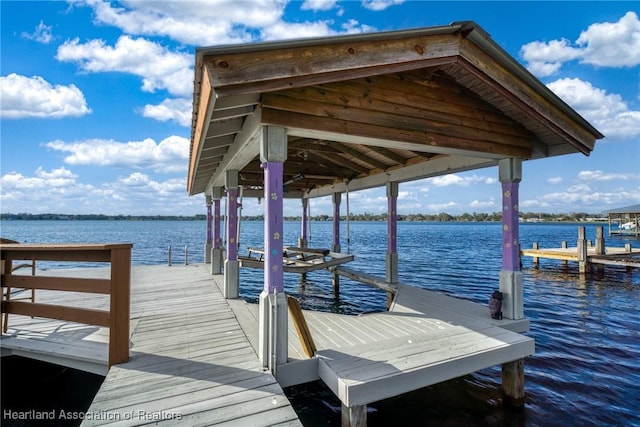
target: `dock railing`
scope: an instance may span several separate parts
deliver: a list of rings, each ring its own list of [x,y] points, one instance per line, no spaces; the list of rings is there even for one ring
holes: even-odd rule
[[[132,243],[117,243],[114,244],[0,244],[0,257],[2,261],[1,279],[0,284],[3,289],[3,299],[1,307],[2,318],[5,313],[70,321],[109,328],[109,353],[108,366],[129,361],[129,343],[131,260]],[[101,262],[110,263],[110,279],[48,276],[38,275],[32,276],[11,274],[12,263],[17,260],[84,262]],[[110,296],[109,310],[103,310],[21,301],[11,301],[9,288],[17,288],[105,294]]]

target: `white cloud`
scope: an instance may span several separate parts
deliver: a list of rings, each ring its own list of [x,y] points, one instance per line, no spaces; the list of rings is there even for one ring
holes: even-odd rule
[[[429,182],[435,186],[441,187],[454,185],[466,187],[472,184],[477,183],[494,184],[497,182],[497,178],[476,175],[466,176],[462,176],[455,174],[449,174],[428,179],[427,182]]]
[[[640,176],[629,173],[605,173],[600,170],[595,170],[593,171],[581,171],[578,175],[578,179],[584,181],[601,181],[624,180],[636,180],[640,182]]]
[[[551,184],[558,184],[562,182],[563,180],[563,178],[561,177],[553,177],[548,179],[547,178],[547,182]]]
[[[459,210],[460,208],[460,204],[452,201],[451,202],[439,204],[432,204],[428,205],[428,209],[433,212],[442,212],[448,210]]]
[[[190,126],[192,117],[192,100],[185,98],[164,99],[164,101],[160,104],[156,105],[145,105],[142,111],[143,116],[155,119],[161,121],[172,121],[183,126]]]
[[[33,33],[29,33],[23,32],[21,37],[28,39],[36,41],[45,44],[49,44],[53,39],[52,30],[52,26],[45,25],[43,21],[41,21],[36,27]]]
[[[305,0],[301,6],[301,10],[308,10],[321,11],[330,10],[336,6],[338,0]]]
[[[361,3],[363,8],[368,9],[374,11],[381,11],[386,9],[392,6],[402,4],[405,0],[362,0]]]
[[[596,128],[609,138],[626,138],[640,135],[640,111],[630,110],[627,103],[623,101],[621,96],[617,94],[609,94],[605,90],[594,87],[591,83],[575,78],[566,78],[552,82],[547,85],[550,89],[593,124]]]
[[[548,193],[535,197],[520,201],[520,210],[529,209],[536,211],[543,209],[558,212],[583,211],[597,213],[618,206],[631,204],[635,201],[640,201],[640,187],[630,189],[614,188],[600,189],[589,185],[583,182],[573,185],[562,191]],[[595,182],[600,179],[594,179],[589,182]]]
[[[485,209],[496,208],[498,207],[495,200],[491,199],[492,200],[482,201],[476,200],[472,201],[469,205],[470,208],[475,209]]]
[[[171,136],[157,143],[149,138],[142,141],[136,141],[124,143],[110,140],[90,140],[79,142],[71,142],[55,141],[44,144],[45,146],[54,150],[71,154],[64,159],[67,164],[76,165],[93,165],[107,167],[146,168],[157,172],[172,173],[185,171],[189,152],[189,139],[177,136]]]
[[[91,109],[87,105],[83,93],[73,84],[68,86],[58,85],[54,86],[39,76],[27,77],[13,73],[6,76],[0,77],[0,117],[12,119],[29,118],[51,118],[76,117],[91,113]]]
[[[279,40],[297,38],[308,38],[325,36],[337,34],[337,32],[331,28],[332,21],[321,21],[298,23],[290,23],[281,21],[261,30],[262,38],[269,41],[274,40]]]
[[[365,24],[360,24],[357,20],[353,19],[349,19],[349,20],[341,25],[342,29],[347,33],[353,34],[354,33],[360,33],[371,32],[376,31],[376,28]]]
[[[577,59],[584,63],[604,67],[632,67],[640,64],[640,20],[635,12],[630,11],[616,22],[594,23],[581,33],[573,46],[567,39],[547,41],[549,42],[536,41],[528,43],[522,46],[520,54],[527,63],[527,68],[533,73],[540,77],[550,76],[558,71],[563,63],[569,61]]]
[[[569,61],[578,58],[581,54],[581,50],[570,46],[570,42],[564,38],[560,40],[553,40],[549,42],[541,42],[537,41],[531,42],[522,46],[520,52],[521,56],[528,62],[528,67],[531,72],[540,76],[547,76],[553,74],[559,70],[563,62]]]
[[[47,171],[39,167],[32,177],[16,172],[11,172],[0,177],[0,201],[3,207],[3,211],[39,213],[110,214],[133,214],[146,215],[179,214],[188,215],[203,212],[203,199],[195,197],[189,199],[186,195],[186,185],[185,178],[174,178],[163,181],[155,180],[144,174],[136,172],[112,182],[106,182],[96,186],[82,183],[79,176],[64,168]]]
[[[628,67],[640,65],[640,20],[635,12],[629,11],[619,21],[612,23],[607,22],[593,24],[581,34],[577,41],[578,45],[583,46],[583,62],[599,66],[616,67]]]
[[[145,1],[122,1],[116,6],[102,0],[89,0],[75,4],[93,7],[97,22],[117,27],[127,33],[151,36],[166,36],[185,44],[198,45],[213,45],[254,42],[260,30],[268,28],[281,22],[288,0],[260,0],[244,1],[228,0],[188,1],[184,2],[170,1],[151,2]]]
[[[166,89],[170,94],[187,97],[191,95],[193,90],[193,72],[191,68],[193,63],[193,55],[185,53],[173,52],[160,45],[141,38],[134,38],[127,36],[121,36],[113,47],[109,46],[102,40],[93,40],[81,44],[78,38],[68,41],[58,47],[56,60],[76,63],[83,71],[92,73],[103,72],[125,72],[141,77],[143,81],[142,90],[150,93],[160,89]]]

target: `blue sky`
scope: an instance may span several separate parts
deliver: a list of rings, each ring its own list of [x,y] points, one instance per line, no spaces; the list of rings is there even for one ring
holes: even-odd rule
[[[483,27],[494,40],[604,134],[591,156],[575,155],[525,162],[520,193],[522,212],[599,212],[640,202],[640,2],[491,2],[374,0],[352,1],[328,0],[286,1],[140,1],[104,2],[99,0],[38,2],[0,1],[1,34],[0,93],[0,211],[15,213],[92,213],[147,215],[164,214],[191,215],[205,212],[204,196],[187,197],[186,187],[195,47],[212,45],[447,25],[454,21],[473,20]],[[500,192],[496,167],[400,184],[399,213],[451,213],[500,211]],[[383,212],[386,208],[384,188],[350,193],[350,212]],[[330,213],[330,198],[312,201],[312,214]],[[243,214],[262,214],[262,206],[245,199]],[[299,202],[286,202],[286,214],[300,214]]]

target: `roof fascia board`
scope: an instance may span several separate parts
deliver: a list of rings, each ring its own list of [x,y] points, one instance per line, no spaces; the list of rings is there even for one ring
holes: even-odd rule
[[[561,111],[583,127],[587,131],[593,135],[594,139],[600,139],[604,137],[598,130],[553,92],[537,78],[492,40],[489,34],[484,31],[481,27],[476,26],[466,34],[466,39],[470,41],[487,54],[511,73],[531,87],[545,98]]]
[[[466,26],[473,24],[469,21],[464,21],[460,22],[455,22],[449,25],[393,31],[388,31],[342,35],[325,37],[316,37],[286,40],[239,44],[220,45],[207,47],[201,47],[196,49],[196,58],[202,60],[208,56],[212,56],[241,53],[249,53],[261,51],[267,51],[288,49],[302,47],[309,47],[341,43],[347,42],[351,43],[360,42],[373,42],[387,40],[393,40],[412,37],[419,37],[443,34],[453,34],[459,31]]]
[[[195,126],[192,139],[192,145],[190,155],[187,190],[189,195],[194,195],[193,188],[194,183],[201,152],[204,146],[204,141],[207,135],[214,109],[215,109],[216,95],[214,88],[211,87],[208,71],[202,77],[202,82],[199,95],[198,117],[195,121]]]

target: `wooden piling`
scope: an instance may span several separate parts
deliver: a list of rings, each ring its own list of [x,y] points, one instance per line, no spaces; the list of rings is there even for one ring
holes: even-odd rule
[[[505,404],[515,407],[519,407],[523,406],[525,401],[524,382],[524,359],[519,359],[514,361],[506,363],[502,365],[502,384]]]
[[[587,246],[585,230],[585,226],[579,226],[578,229],[577,252],[578,261],[579,265],[579,273],[585,273],[587,268]]]
[[[537,257],[533,257],[533,264],[534,268],[538,268],[539,266],[539,258]],[[534,243],[533,241],[533,248],[534,250],[538,250],[539,248],[539,244],[536,240]]]
[[[605,243],[603,231],[603,227],[601,226],[597,226],[596,228],[596,232],[595,251],[596,255],[604,255],[606,251],[605,248]],[[599,269],[597,270],[602,270],[604,269],[604,265],[600,264],[598,264],[597,268]]]
[[[348,407],[342,404],[342,427],[367,427],[367,405],[361,405],[350,407]]]

